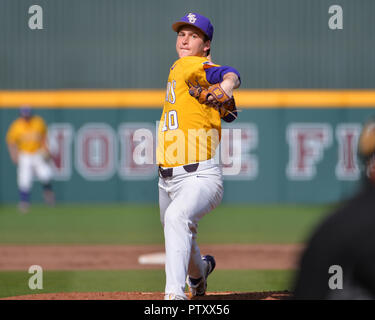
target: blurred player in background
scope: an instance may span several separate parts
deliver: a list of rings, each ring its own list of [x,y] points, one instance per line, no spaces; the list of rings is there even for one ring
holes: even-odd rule
[[[20,117],[11,124],[6,135],[6,140],[11,159],[17,166],[17,182],[20,200],[18,207],[20,211],[24,213],[28,212],[30,204],[30,194],[32,188],[34,173],[43,186],[43,194],[45,202],[51,206],[55,204],[55,196],[53,191],[51,182],[53,174],[50,162],[51,156],[48,149],[47,142],[47,127],[43,119],[39,116],[33,114],[30,107],[26,106],[20,108]]]
[[[359,156],[362,160],[364,165],[364,182],[361,190],[351,199],[325,219],[315,231],[301,259],[299,271],[294,283],[294,298],[299,299],[318,299],[322,300],[349,299],[375,299],[375,120],[370,120],[363,128],[359,141]]]
[[[159,128],[157,157],[159,168],[159,194],[160,216],[164,231],[166,258],[165,270],[166,274],[165,300],[185,300],[185,280],[188,285],[191,297],[201,296],[206,293],[207,277],[215,267],[214,257],[207,255],[202,257],[196,240],[198,223],[201,218],[220,204],[223,194],[223,187],[221,167],[212,160],[220,139],[221,127],[221,119],[231,123],[237,114],[234,102],[230,113],[217,105],[209,106],[212,96],[225,97],[226,101],[231,101],[233,90],[240,86],[239,73],[234,68],[212,64],[209,55],[213,32],[213,27],[208,18],[195,13],[189,13],[171,27],[177,32],[176,48],[179,58],[171,67],[167,87],[167,92]],[[207,137],[197,144],[197,138],[189,133],[199,131],[205,133],[210,132],[217,132],[217,137],[212,136],[211,145],[207,144]],[[213,93],[197,100],[202,92],[206,92],[211,89]],[[197,96],[193,96],[193,91],[197,92]],[[192,88],[191,83],[198,86]],[[176,153],[182,156],[176,158]]]

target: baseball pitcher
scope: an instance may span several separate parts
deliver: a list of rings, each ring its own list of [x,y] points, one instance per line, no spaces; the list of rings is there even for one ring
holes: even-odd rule
[[[177,33],[176,48],[179,58],[170,68],[164,105],[158,131],[157,161],[159,166],[159,194],[160,216],[164,231],[166,258],[165,270],[166,274],[165,300],[178,300],[187,299],[185,292],[185,283],[187,283],[191,297],[205,295],[207,286],[207,277],[215,267],[214,257],[207,255],[202,257],[196,240],[199,220],[220,204],[223,196],[222,168],[213,160],[221,135],[221,119],[230,122],[237,118],[237,111],[232,91],[240,86],[240,74],[233,68],[212,63],[210,56],[210,47],[213,36],[213,27],[209,19],[196,13],[189,13],[171,26]]]
[[[6,140],[11,159],[17,166],[17,181],[19,192],[20,201],[18,206],[20,211],[24,213],[28,212],[30,203],[30,194],[32,186],[34,173],[43,185],[43,194],[45,202],[50,205],[54,205],[55,199],[51,184],[52,174],[52,169],[50,165],[50,154],[46,143],[47,135],[47,127],[43,119],[39,116],[32,114],[31,108],[27,107],[23,107],[19,110],[21,116],[12,123],[9,128],[6,136]]]

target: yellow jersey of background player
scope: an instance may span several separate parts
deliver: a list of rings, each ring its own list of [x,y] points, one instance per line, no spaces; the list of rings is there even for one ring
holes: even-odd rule
[[[165,300],[176,300],[187,299],[185,292],[185,281],[188,285],[191,297],[205,295],[207,286],[207,277],[214,270],[216,263],[212,255],[201,256],[196,240],[198,223],[202,217],[220,204],[223,196],[222,172],[220,166],[212,161],[221,133],[221,117],[218,110],[205,104],[201,104],[189,94],[189,82],[196,83],[206,88],[218,82],[230,98],[234,89],[240,85],[240,77],[238,71],[230,67],[213,64],[210,58],[210,49],[213,33],[213,27],[209,19],[196,13],[189,13],[171,27],[177,32],[176,48],[179,58],[170,68],[164,105],[158,133],[157,161],[159,165],[159,195],[160,217],[164,232],[166,260],[165,265],[166,278],[165,293]],[[229,122],[235,119],[236,113],[223,116],[224,120]]]

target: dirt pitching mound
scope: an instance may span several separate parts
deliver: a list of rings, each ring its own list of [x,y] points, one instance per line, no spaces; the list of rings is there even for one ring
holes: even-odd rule
[[[0,245],[0,270],[27,270],[32,265],[40,265],[45,270],[118,270],[141,269],[161,269],[165,266],[161,264],[139,264],[139,257],[146,254],[164,252],[164,246],[160,245],[22,245]],[[237,270],[242,269],[283,270],[295,268],[303,246],[291,244],[214,244],[210,245],[200,245],[201,253],[214,255],[218,269],[228,269]]]
[[[164,294],[160,292],[71,292],[69,293],[52,293],[28,295],[9,297],[0,300],[163,300]],[[281,291],[279,292],[209,292],[206,296],[194,298],[194,300],[286,300],[291,297],[291,293],[287,291]]]

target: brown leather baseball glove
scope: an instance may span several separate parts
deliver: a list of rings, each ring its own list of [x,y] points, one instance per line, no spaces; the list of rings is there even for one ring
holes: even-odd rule
[[[233,120],[237,118],[237,112],[234,97],[229,97],[221,87],[219,83],[213,85],[208,88],[205,88],[200,85],[198,81],[196,81],[197,84],[195,85],[188,81],[189,93],[192,97],[196,98],[198,102],[214,108],[219,111],[221,118],[224,118],[230,115],[235,118]]]
[[[48,161],[52,160],[52,156],[48,149],[43,148],[40,152],[44,161],[46,162],[50,162]]]

